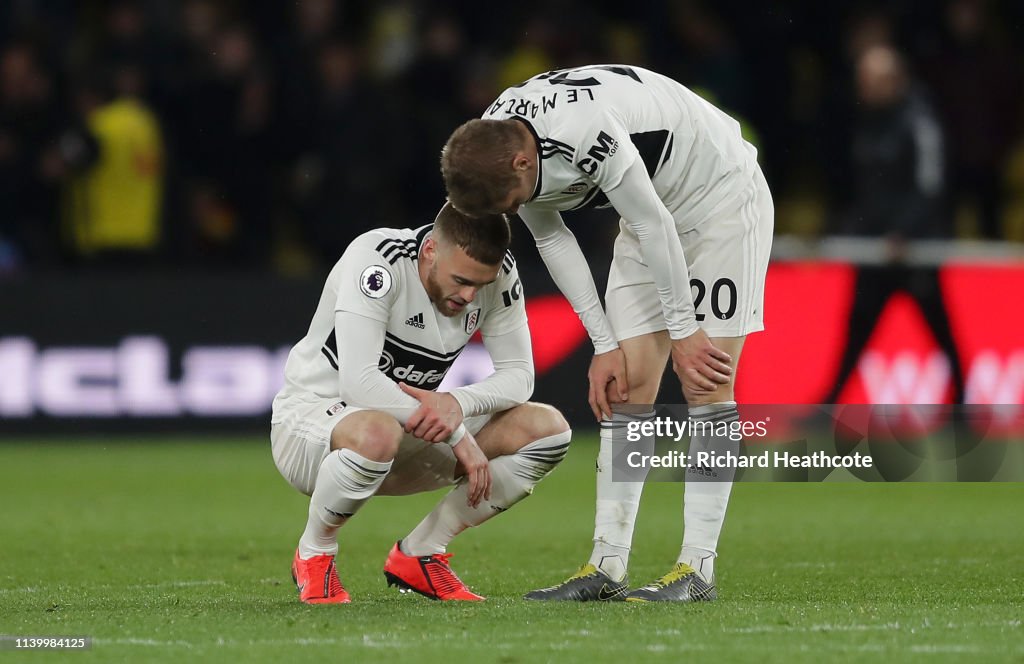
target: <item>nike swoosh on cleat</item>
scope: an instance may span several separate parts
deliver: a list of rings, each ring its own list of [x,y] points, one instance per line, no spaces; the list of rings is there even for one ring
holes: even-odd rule
[[[608,593],[609,587],[607,583],[600,588],[597,596],[599,601],[605,601],[613,599],[622,593],[622,589],[616,589]]]

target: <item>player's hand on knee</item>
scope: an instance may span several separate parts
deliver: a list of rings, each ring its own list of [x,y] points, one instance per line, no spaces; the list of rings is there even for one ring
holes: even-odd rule
[[[486,456],[479,447],[473,436],[468,433],[453,447],[454,454],[464,472],[468,486],[468,505],[475,508],[483,499],[490,499],[491,493],[491,477],[488,460]]]
[[[614,402],[621,403],[628,401],[628,384],[626,374],[625,356],[621,349],[616,349],[605,353],[597,354],[593,358],[588,372],[589,386],[588,400],[595,418],[599,421],[604,417],[611,418],[612,414],[608,393],[615,395]]]
[[[729,384],[733,371],[731,366],[732,358],[724,351],[714,346],[704,331],[699,330],[688,337],[672,341],[672,349],[671,353],[673,368],[685,391],[697,394],[713,392],[721,385]]]
[[[406,422],[405,431],[422,440],[433,443],[444,442],[463,421],[462,407],[451,394],[444,392],[435,392],[410,386],[403,382],[399,382],[400,389],[420,402],[420,406]]]

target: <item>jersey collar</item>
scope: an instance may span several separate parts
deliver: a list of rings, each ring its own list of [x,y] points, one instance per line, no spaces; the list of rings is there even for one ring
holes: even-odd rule
[[[534,191],[530,198],[527,202],[535,200],[540,193],[542,180],[542,170],[541,149],[539,136],[529,121],[516,115],[513,119],[523,123],[530,132],[535,142],[536,153],[537,177]]]
[[[417,249],[415,253],[417,260],[422,249],[425,238],[429,237],[432,232],[434,225],[432,222],[415,230],[415,238]]]

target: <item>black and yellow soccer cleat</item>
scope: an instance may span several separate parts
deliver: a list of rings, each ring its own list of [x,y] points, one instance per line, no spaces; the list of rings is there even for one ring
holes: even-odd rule
[[[588,563],[562,583],[551,587],[532,591],[524,595],[524,599],[530,600],[553,601],[623,601],[628,591],[627,578],[619,582],[614,581],[607,575],[592,564]]]
[[[660,601],[683,602],[712,601],[717,599],[717,592],[714,584],[706,581],[689,564],[679,562],[669,572],[649,585],[633,590],[626,595],[625,602],[653,602]]]

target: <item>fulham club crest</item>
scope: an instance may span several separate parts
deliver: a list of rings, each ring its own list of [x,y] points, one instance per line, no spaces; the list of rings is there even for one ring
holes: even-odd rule
[[[472,334],[476,329],[478,325],[480,310],[476,309],[467,313],[465,320],[465,332],[468,334]]]
[[[360,288],[363,294],[374,299],[378,299],[384,296],[390,291],[392,284],[392,275],[387,269],[379,265],[373,265],[365,268],[360,277]]]

